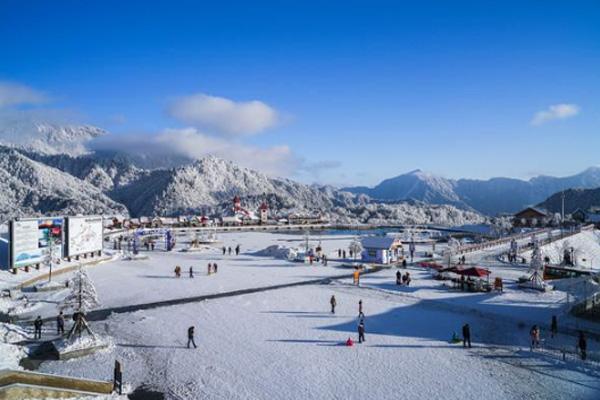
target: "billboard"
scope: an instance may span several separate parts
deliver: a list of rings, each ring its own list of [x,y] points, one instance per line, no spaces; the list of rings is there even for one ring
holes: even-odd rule
[[[47,255],[49,251],[53,251],[53,259],[60,259],[63,255],[63,218],[37,218],[35,219],[25,219],[12,221],[10,234],[11,252],[11,266],[18,267],[41,263],[47,260]]]
[[[67,256],[72,257],[80,254],[96,252],[102,250],[103,244],[103,220],[101,216],[96,216],[92,217],[67,217]]]

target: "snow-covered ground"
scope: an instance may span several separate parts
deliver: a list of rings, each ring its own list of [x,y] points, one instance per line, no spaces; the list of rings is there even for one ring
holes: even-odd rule
[[[600,264],[600,231],[585,231],[576,235],[542,246],[542,253],[544,257],[549,257],[551,263],[559,264],[563,261],[564,248],[574,248],[575,262],[578,266],[587,268],[592,267],[598,267]],[[528,260],[531,256],[531,250],[523,254]]]
[[[126,379],[135,386],[146,385],[166,393],[168,398],[183,399],[219,398],[228,399],[271,398],[280,399],[411,399],[434,398],[459,399],[593,399],[600,395],[600,383],[597,370],[589,370],[578,361],[563,363],[551,355],[530,353],[527,347],[527,328],[522,330],[492,321],[483,321],[475,315],[462,315],[381,292],[353,287],[345,284],[331,284],[288,289],[113,316],[106,321],[94,324],[94,329],[114,336],[116,347],[112,350],[68,362],[46,362],[42,371],[82,375],[91,378],[108,378],[115,359],[123,361]],[[349,347],[342,345],[349,336],[356,340],[357,302],[363,299],[366,316],[366,342]],[[475,346],[470,351],[448,341],[465,321],[471,324]],[[196,328],[198,349],[186,349],[186,329],[193,324]],[[339,304],[335,315],[329,313],[329,297],[334,294]]]
[[[335,280],[328,284],[301,286],[185,304],[111,315],[105,320],[91,323],[95,332],[112,338],[114,346],[78,360],[43,362],[42,371],[109,380],[115,358],[123,362],[126,382],[133,388],[144,385],[167,394],[167,398],[184,399],[220,398],[343,399],[366,398],[529,399],[591,399],[600,397],[600,368],[597,362],[583,363],[571,357],[564,363],[556,350],[530,353],[528,346],[528,331],[533,323],[541,324],[545,347],[575,351],[575,338],[566,334],[550,340],[545,329],[552,315],[559,315],[560,326],[571,326],[574,320],[567,315],[566,293],[562,290],[546,293],[519,290],[509,280],[526,269],[485,259],[493,274],[507,279],[504,293],[465,293],[431,277],[428,271],[410,266],[411,286],[395,286],[395,268],[362,276],[360,288],[352,285],[350,279]],[[337,259],[337,249],[348,249],[352,236],[333,235],[311,236],[310,245],[321,244],[330,260],[329,266],[301,264],[255,253],[272,245],[303,248],[304,236],[279,233],[239,232],[218,235],[226,247],[240,245],[242,255],[222,255],[220,247],[194,252],[148,252],[148,259],[131,261],[114,260],[87,269],[96,287],[102,308],[123,306],[295,282],[350,273]],[[21,317],[54,316],[66,290],[23,294],[28,302],[19,301]],[[350,347],[342,345],[349,336],[356,340],[358,302],[363,299],[368,342]],[[453,332],[460,334],[461,325],[467,322],[471,325],[475,347],[469,351],[448,342]],[[198,349],[185,349],[188,326],[196,325]],[[598,343],[590,339],[588,346],[591,358],[598,359]],[[329,313],[329,299],[334,294],[339,305],[335,316]],[[206,276],[207,263],[218,262],[219,273]],[[174,265],[182,266],[182,278],[174,278]],[[55,325],[46,322],[44,335],[48,337]],[[186,247],[188,238],[178,238],[178,249]],[[431,249],[429,245],[417,246],[418,255]],[[188,266],[194,266],[195,278],[188,278]],[[585,326],[600,332],[599,326]]]

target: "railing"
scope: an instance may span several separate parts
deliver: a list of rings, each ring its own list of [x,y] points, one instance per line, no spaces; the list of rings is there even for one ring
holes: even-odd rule
[[[108,394],[112,393],[113,387],[113,383],[109,381],[102,381],[47,374],[28,371],[4,370],[0,370],[0,392],[12,385],[31,385],[49,391],[80,391],[97,394]]]
[[[567,231],[550,228],[546,228],[526,233],[523,233],[485,242],[465,245],[460,246],[457,250],[457,254],[464,254],[508,244],[513,240],[521,240],[529,238],[534,235],[538,236],[539,235],[548,234],[548,236],[540,241],[540,245],[546,245],[555,241],[567,238],[585,231],[591,231],[594,229],[594,225],[588,225],[569,231]],[[552,235],[555,231],[560,231],[560,235]],[[528,250],[530,248],[521,248],[520,252]]]

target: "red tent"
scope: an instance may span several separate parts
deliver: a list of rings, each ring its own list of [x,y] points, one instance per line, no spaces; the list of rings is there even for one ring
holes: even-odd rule
[[[491,272],[489,270],[479,267],[473,267],[455,272],[461,275],[474,277],[481,278],[489,276]]]
[[[420,262],[419,265],[420,266],[423,268],[429,268],[434,269],[439,271],[439,270],[443,269],[443,266],[439,264],[432,262]]]
[[[456,266],[453,266],[451,267],[444,268],[439,270],[439,272],[450,272],[459,274],[464,270]]]

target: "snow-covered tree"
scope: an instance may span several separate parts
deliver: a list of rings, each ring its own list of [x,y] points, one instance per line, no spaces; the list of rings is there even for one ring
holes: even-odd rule
[[[88,324],[85,317],[85,313],[90,310],[99,305],[99,302],[95,288],[87,273],[80,267],[74,278],[69,283],[70,292],[63,301],[61,305],[61,310],[66,310],[73,311],[75,322],[68,334],[66,339],[71,339],[76,333],[80,338],[83,331],[87,331],[91,337],[95,337]]]
[[[357,255],[361,254],[361,253],[363,249],[362,245],[359,241],[355,239],[350,243],[349,248],[350,252],[354,253],[353,254],[353,258],[356,259]]]
[[[63,310],[86,313],[88,311],[96,307],[100,304],[98,298],[96,290],[91,280],[85,271],[80,268],[73,278],[69,282],[70,291],[66,298],[63,301],[60,308]]]
[[[510,218],[506,217],[497,217],[492,219],[491,226],[491,232],[493,236],[499,237],[508,234],[512,228],[512,222]]]

